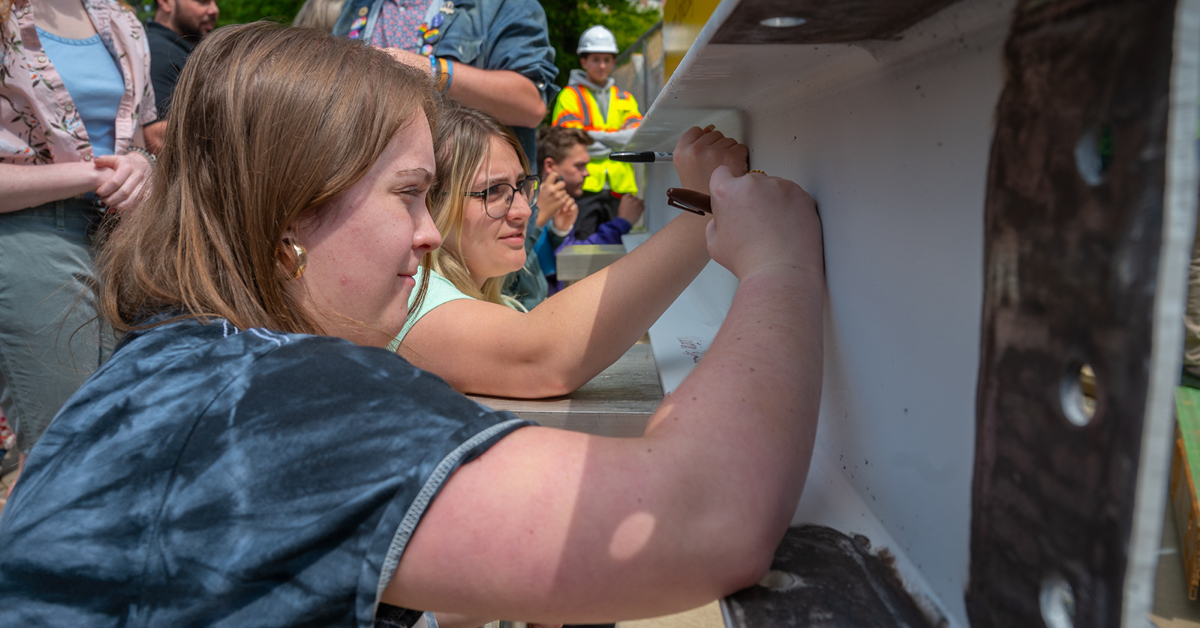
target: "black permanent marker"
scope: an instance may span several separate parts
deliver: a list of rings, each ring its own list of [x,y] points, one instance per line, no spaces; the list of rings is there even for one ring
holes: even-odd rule
[[[614,161],[632,163],[652,163],[665,162],[669,163],[673,161],[673,152],[663,152],[643,151],[641,152],[612,152],[608,157]]]

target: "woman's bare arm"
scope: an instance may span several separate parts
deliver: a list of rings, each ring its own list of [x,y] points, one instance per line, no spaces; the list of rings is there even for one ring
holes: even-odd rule
[[[165,137],[166,128],[167,124],[165,120],[158,120],[148,125],[142,127],[144,147],[152,153],[156,155],[161,151]]]
[[[641,337],[709,261],[704,236],[708,218],[682,213],[646,242],[615,263],[553,296],[525,315],[492,303],[462,299],[441,305],[425,315],[413,327],[401,346],[401,355],[420,367],[440,375],[461,392],[527,398],[555,396],[569,393],[612,364]],[[722,164],[740,174],[746,172],[746,148],[717,132],[692,128],[681,139],[674,155],[684,186],[707,192],[709,175]]]
[[[0,163],[0,214],[37,206],[52,201],[64,199],[95,190],[112,175],[112,170],[98,167],[90,162],[72,162],[57,164],[19,165]]]
[[[519,430],[461,469],[449,481],[422,520],[383,599],[402,606],[546,622],[590,623],[660,615],[693,607],[755,582],[766,569],[799,499],[812,450],[821,391],[823,282],[820,230],[811,199],[793,184],[754,175],[734,179],[723,169],[715,177],[716,226],[710,232],[714,256],[741,279],[733,304],[711,348],[691,375],[657,411],[641,439],[612,439],[537,427]],[[733,220],[723,221],[722,206],[743,203]],[[774,211],[755,211],[755,202],[773,205]]]
[[[505,70],[488,70],[476,68],[467,64],[452,61],[454,73],[448,96],[461,104],[487,112],[505,124],[532,128],[538,126],[546,115],[547,109],[541,93],[532,80],[516,72]],[[428,57],[398,48],[384,48],[396,60],[420,71],[432,74],[432,68]]]
[[[488,112],[506,124],[533,128],[539,125],[547,113],[546,105],[539,90],[530,79],[516,72],[505,70],[485,70],[455,62],[453,79],[448,96],[462,104]]]

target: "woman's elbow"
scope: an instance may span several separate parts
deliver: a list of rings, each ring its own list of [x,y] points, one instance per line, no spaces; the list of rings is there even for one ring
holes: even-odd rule
[[[711,585],[726,595],[753,585],[760,581],[772,566],[775,554],[786,531],[787,521],[780,519],[777,512],[763,512],[752,514],[753,508],[730,508],[714,518],[708,520],[709,526],[704,533],[710,535],[707,542],[700,545],[711,548],[705,559],[712,568],[708,570],[714,580]],[[742,516],[731,516],[735,511]]]
[[[543,360],[512,360],[503,377],[497,378],[451,381],[455,389],[466,394],[479,394],[519,399],[541,399],[565,396],[573,392],[586,382],[564,369],[548,363]]]
[[[705,591],[706,595],[724,597],[751,586],[761,581],[771,567],[778,541],[768,545],[763,545],[746,538],[743,531],[730,531],[728,536],[708,542],[705,546],[708,550],[700,553],[693,548],[684,560],[670,569],[677,586],[684,590]],[[663,565],[672,563],[668,559]]]
[[[739,544],[738,555],[730,560],[730,567],[724,575],[722,586],[727,591],[726,595],[756,584],[767,574],[774,560],[775,553],[781,539],[778,535],[760,535],[756,539],[745,539],[743,543]]]
[[[523,103],[513,123],[516,126],[535,128],[541,124],[547,113],[547,107],[539,93],[533,98],[529,99],[529,102]]]
[[[585,382],[581,382],[567,373],[551,371],[538,378],[526,391],[528,397],[533,399],[559,397],[567,395],[575,391]]]

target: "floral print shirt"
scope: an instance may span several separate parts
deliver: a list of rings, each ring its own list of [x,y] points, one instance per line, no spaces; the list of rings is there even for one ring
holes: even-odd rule
[[[429,3],[423,0],[385,0],[380,12],[379,21],[372,35],[371,44],[377,47],[394,47],[418,54],[422,42],[418,28],[423,22],[425,11]]]
[[[23,164],[41,164],[89,161],[93,158],[92,147],[81,119],[62,80],[42,48],[35,26],[32,0],[15,0],[7,17],[0,26],[0,163]],[[125,153],[130,146],[136,129],[157,119],[154,94],[150,76],[150,54],[144,30],[133,11],[114,0],[82,0],[87,12],[103,43],[117,61],[124,80],[124,93],[117,112],[115,154]]]

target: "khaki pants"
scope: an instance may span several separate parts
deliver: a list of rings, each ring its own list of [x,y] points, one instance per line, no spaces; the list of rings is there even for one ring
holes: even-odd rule
[[[0,214],[0,405],[16,435],[18,451],[27,454],[60,408],[89,375],[105,360],[112,348],[114,336],[96,320],[95,302],[88,286],[93,280],[93,250],[87,234],[99,215],[95,204],[79,199],[67,199],[20,211]]]

